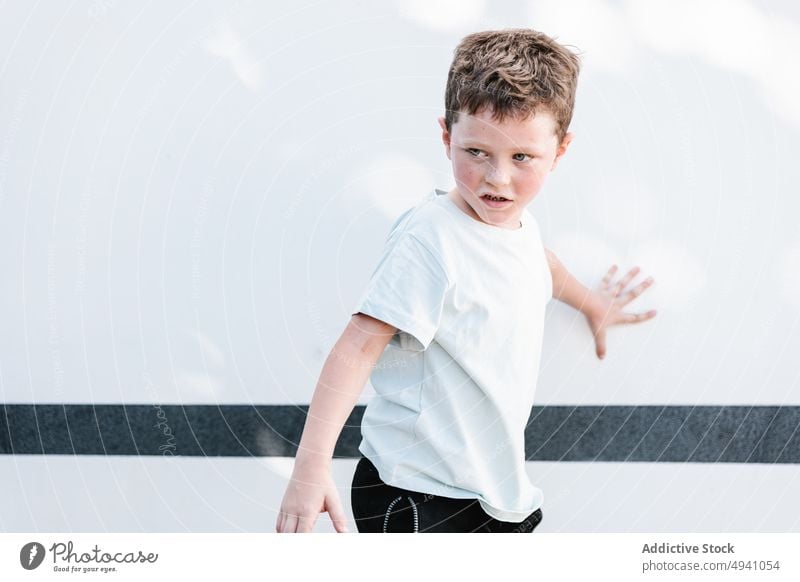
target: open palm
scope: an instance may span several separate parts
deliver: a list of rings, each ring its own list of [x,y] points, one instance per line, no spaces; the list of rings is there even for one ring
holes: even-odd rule
[[[617,270],[617,265],[612,265],[601,281],[600,288],[593,292],[593,302],[596,307],[586,316],[595,340],[597,358],[603,359],[606,353],[606,330],[613,325],[638,323],[654,318],[657,312],[653,310],[641,313],[631,313],[623,311],[623,308],[635,299],[654,283],[653,277],[649,277],[626,292],[625,289],[640,271],[639,267],[634,267],[622,278],[616,283],[611,282]]]

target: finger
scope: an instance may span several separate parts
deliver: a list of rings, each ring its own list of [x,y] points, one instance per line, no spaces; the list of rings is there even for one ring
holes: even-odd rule
[[[625,296],[618,303],[623,306],[631,302],[644,292],[648,288],[654,283],[653,277],[649,277],[649,278],[645,280],[625,294]]]
[[[657,310],[652,310],[647,312],[635,314],[625,314],[624,323],[637,323],[641,322],[646,321],[653,318],[657,314]]]
[[[610,268],[604,276],[601,282],[604,289],[608,287],[613,276],[616,272],[618,267],[614,263]]]
[[[596,334],[595,338],[596,348],[596,354],[598,358],[602,360],[605,356],[606,352],[606,335],[605,331],[601,331]]]
[[[327,510],[330,517],[337,532],[342,533],[346,533],[349,531],[347,527],[347,519],[343,509],[338,495],[330,495],[327,500]]]
[[[309,533],[313,531],[314,525],[316,521],[318,514],[311,516],[300,516],[298,519],[298,526],[296,532],[299,533]]]
[[[614,289],[614,295],[616,296],[620,294],[623,289],[627,286],[640,270],[638,266],[635,266],[617,283]]]
[[[278,516],[276,522],[276,532],[278,533],[282,533],[283,531],[284,517],[284,513],[281,511],[279,511]]]
[[[285,516],[284,527],[284,533],[296,533],[297,529],[297,517],[293,515],[289,514]]]

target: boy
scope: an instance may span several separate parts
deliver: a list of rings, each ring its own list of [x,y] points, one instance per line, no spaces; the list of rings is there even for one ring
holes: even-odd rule
[[[294,468],[276,523],[277,532],[310,532],[321,510],[328,512],[338,532],[347,531],[346,519],[329,469],[335,442],[369,375],[377,393],[363,414],[361,452],[352,485],[352,505],[358,531],[391,532],[414,531],[531,532],[542,519],[543,492],[531,484],[525,471],[524,430],[531,410],[538,369],[546,303],[552,296],[583,312],[595,337],[597,356],[604,357],[606,330],[611,325],[650,320],[656,313],[628,314],[621,309],[653,283],[651,278],[622,294],[639,270],[635,268],[612,286],[616,265],[606,273],[600,290],[592,293],[575,280],[552,253],[543,248],[535,219],[526,209],[568,148],[573,136],[569,132],[579,68],[578,57],[548,37],[530,29],[477,32],[461,40],[448,75],[445,117],[439,120],[446,153],[452,164],[456,186],[448,193],[436,190],[395,222],[380,262],[349,323],[325,363],[311,403]]]

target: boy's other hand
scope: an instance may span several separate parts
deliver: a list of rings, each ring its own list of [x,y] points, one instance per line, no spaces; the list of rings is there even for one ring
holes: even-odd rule
[[[338,533],[345,533],[349,531],[346,525],[347,519],[343,510],[338,492],[329,470],[301,468],[296,465],[282,502],[276,523],[276,533],[303,533],[312,532],[320,512],[328,512],[335,528]]]
[[[622,309],[640,295],[654,283],[653,277],[649,277],[628,291],[623,293],[625,289],[639,272],[639,268],[635,267],[616,283],[611,282],[617,270],[617,266],[613,264],[601,281],[600,289],[592,292],[591,302],[592,307],[586,315],[587,319],[595,340],[597,357],[602,360],[606,353],[606,331],[612,325],[638,323],[654,318],[656,314],[656,310],[640,313],[626,313]]]

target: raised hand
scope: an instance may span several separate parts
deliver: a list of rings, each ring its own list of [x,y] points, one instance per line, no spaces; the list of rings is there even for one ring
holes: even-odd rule
[[[623,311],[624,307],[639,296],[654,283],[653,277],[649,277],[629,290],[624,290],[641,270],[636,266],[614,284],[613,279],[617,271],[617,265],[612,265],[601,281],[600,288],[592,293],[592,307],[586,315],[587,319],[595,340],[597,358],[603,359],[606,353],[606,330],[613,325],[638,323],[652,319],[657,313],[656,309],[641,313],[631,313]]]

